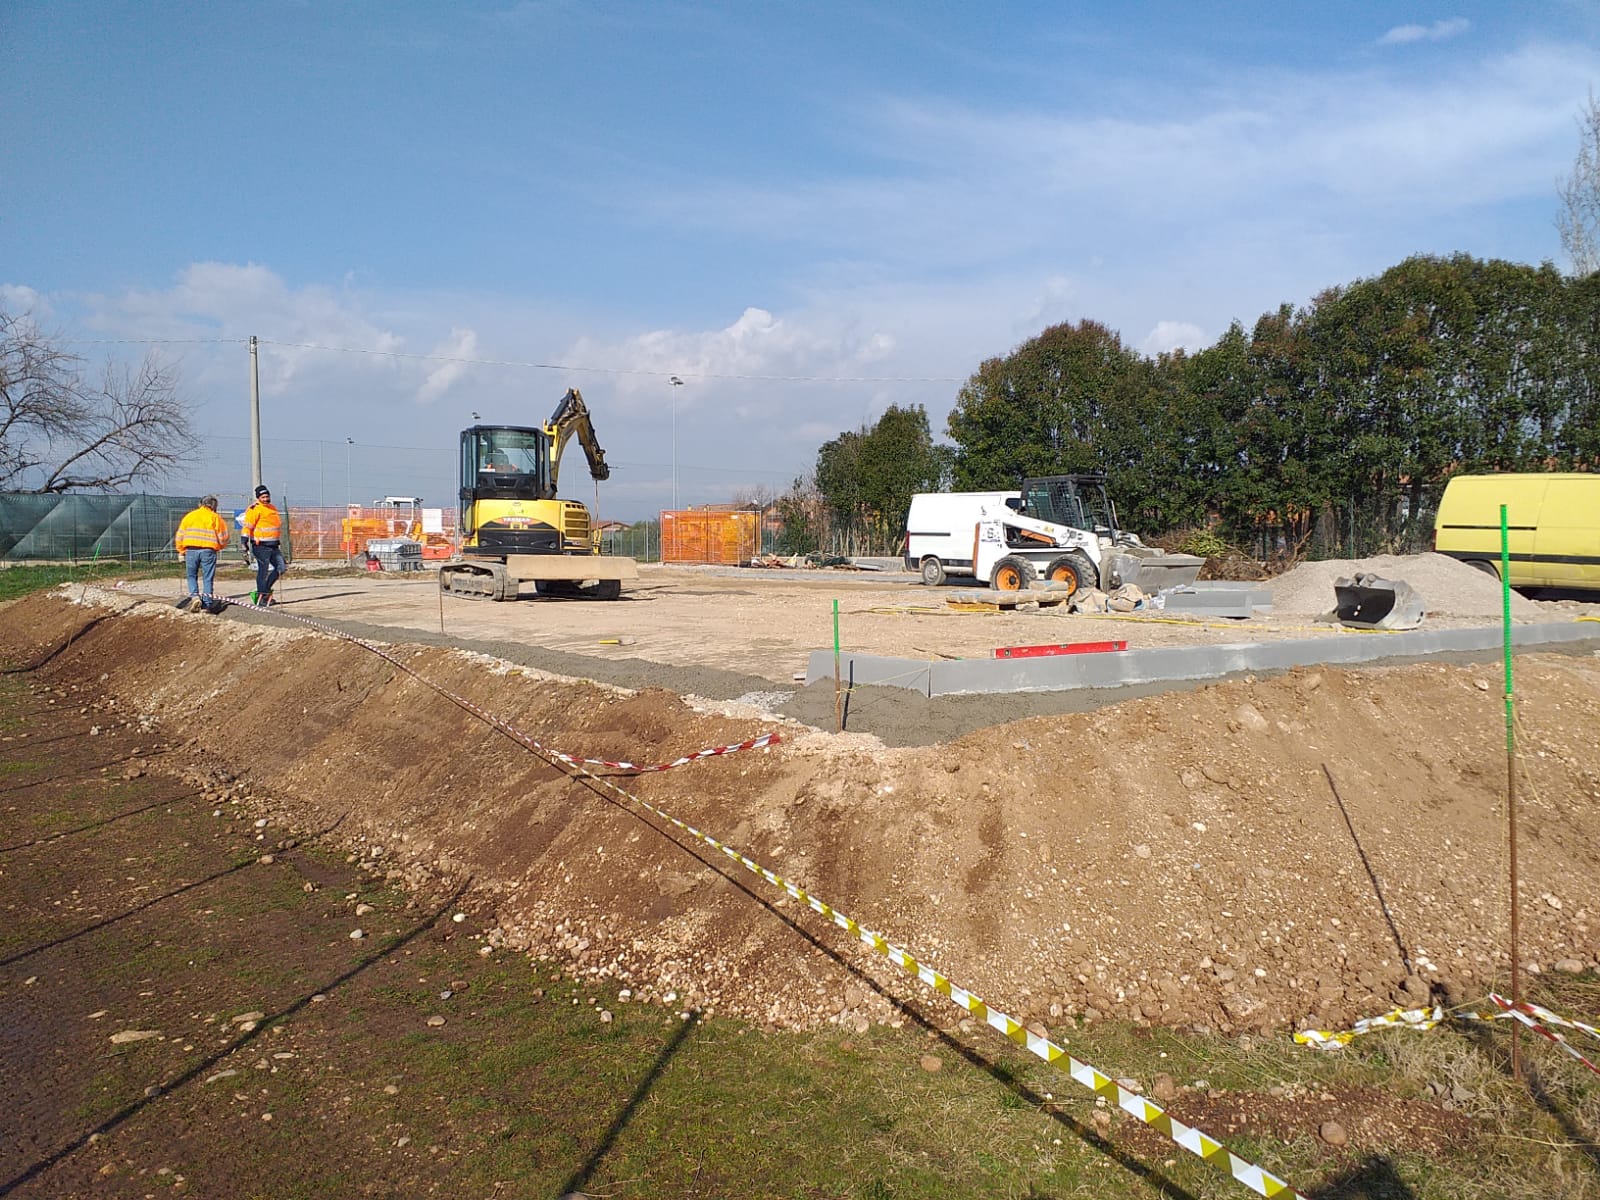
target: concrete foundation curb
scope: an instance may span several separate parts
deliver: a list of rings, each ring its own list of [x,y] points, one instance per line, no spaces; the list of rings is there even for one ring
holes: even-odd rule
[[[935,661],[842,653],[841,674],[847,686],[885,686],[907,688],[927,696],[1114,688],[1137,684],[1203,680],[1245,673],[1278,671],[1307,666],[1360,664],[1388,659],[1423,658],[1437,654],[1499,650],[1504,634],[1498,625],[1466,629],[1422,630],[1396,634],[1352,634],[1310,639],[1172,648],[1030,659],[970,659]],[[1512,636],[1515,649],[1527,650],[1592,642],[1600,652],[1600,626],[1590,623],[1555,623],[1514,626]],[[833,652],[818,649],[809,655],[806,685],[834,678]]]

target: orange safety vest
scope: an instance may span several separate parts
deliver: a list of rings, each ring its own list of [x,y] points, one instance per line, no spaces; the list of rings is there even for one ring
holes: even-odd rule
[[[244,535],[254,541],[273,542],[281,540],[282,524],[281,514],[273,505],[267,502],[257,501],[245,512],[242,523]]]
[[[227,545],[230,536],[227,523],[212,509],[202,506],[187,513],[180,522],[175,538],[175,545],[180,554],[190,548],[220,550]]]

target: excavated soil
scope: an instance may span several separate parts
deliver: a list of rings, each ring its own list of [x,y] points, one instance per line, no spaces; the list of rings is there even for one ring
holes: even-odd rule
[[[627,985],[638,998],[725,1012],[780,1027],[896,1021],[901,998],[948,1022],[962,1016],[795,900],[634,801],[686,822],[800,886],[1016,1017],[1056,1033],[1076,1020],[1107,1018],[1226,1031],[1342,1026],[1401,1002],[1475,998],[1507,980],[1506,738],[1498,668],[1471,664],[1305,670],[990,726],[936,745],[892,749],[868,733],[828,734],[739,705],[694,705],[662,688],[636,691],[547,674],[473,651],[398,643],[374,650],[269,613],[188,615],[141,596],[75,587],[11,604],[5,618],[14,652],[74,681],[88,709],[145,713],[182,747],[197,785],[259,797],[271,825],[337,830],[360,858],[433,895],[467,880],[499,918],[491,939]],[[1523,958],[1531,971],[1600,967],[1600,657],[1519,655],[1517,669]],[[600,767],[580,778],[507,733],[577,757],[653,764],[776,729],[783,742],[641,776]]]

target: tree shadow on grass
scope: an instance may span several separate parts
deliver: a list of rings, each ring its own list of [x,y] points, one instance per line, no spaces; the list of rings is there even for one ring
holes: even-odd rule
[[[1307,1200],[1416,1200],[1416,1193],[1400,1177],[1392,1163],[1382,1155],[1372,1155],[1306,1193]]]

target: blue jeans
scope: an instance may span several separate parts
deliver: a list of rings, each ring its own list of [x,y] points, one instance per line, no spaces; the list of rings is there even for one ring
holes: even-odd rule
[[[259,595],[264,596],[270,593],[274,585],[287,566],[278,543],[269,543],[257,542],[253,544],[256,563],[256,590]]]
[[[207,548],[187,548],[185,552],[185,565],[187,589],[189,596],[199,595],[206,600],[212,599],[215,574],[218,558],[218,551]],[[197,586],[202,579],[204,586]]]

